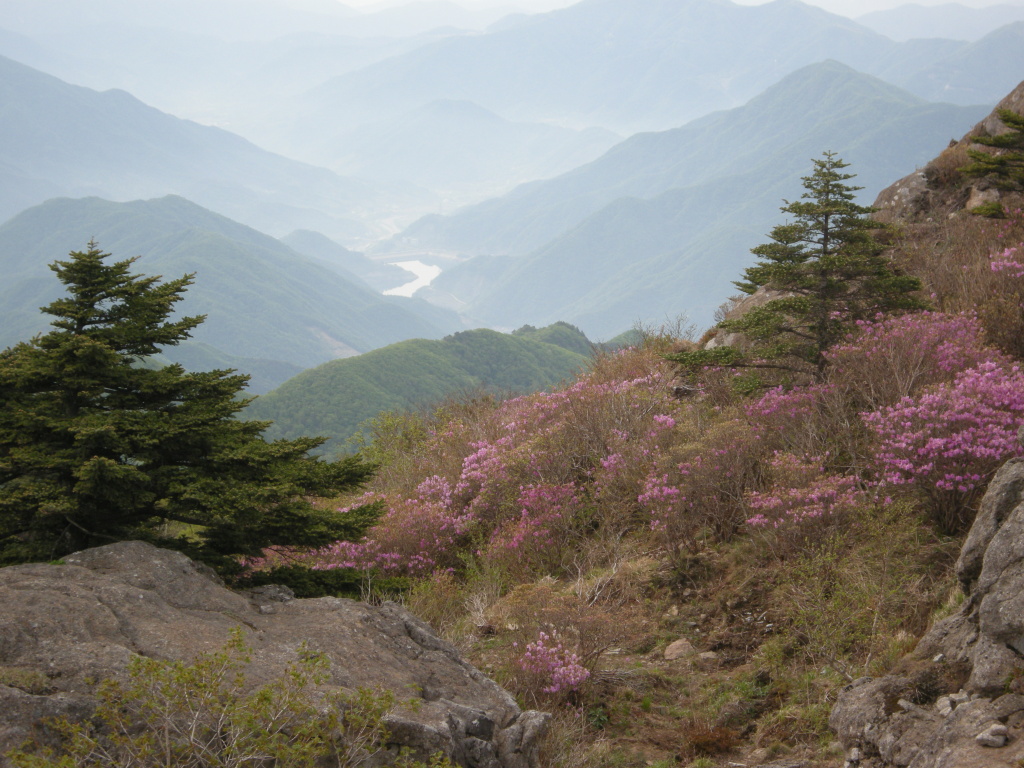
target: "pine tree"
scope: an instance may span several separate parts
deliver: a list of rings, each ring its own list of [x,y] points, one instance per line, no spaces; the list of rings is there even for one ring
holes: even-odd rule
[[[997,110],[997,116],[1011,130],[997,136],[980,136],[972,138],[974,142],[994,149],[994,152],[974,149],[967,150],[972,163],[963,168],[962,172],[969,176],[990,178],[998,187],[1009,190],[1024,190],[1024,116],[1007,109]]]
[[[853,202],[859,188],[845,183],[855,175],[842,172],[848,165],[830,151],[814,162],[813,174],[803,178],[804,192],[800,201],[788,202],[781,210],[793,217],[791,221],[775,226],[769,236],[772,240],[751,250],[760,259],[734,284],[747,295],[770,290],[779,295],[735,319],[723,321],[718,327],[728,332],[743,334],[744,348],[726,347],[677,354],[669,357],[692,371],[707,366],[722,366],[748,370],[740,380],[741,386],[751,390],[770,384],[822,379],[827,365],[826,350],[846,335],[856,321],[882,313],[923,308],[925,304],[913,294],[921,288],[918,279],[900,274],[883,255],[883,248],[871,234],[880,226],[869,218],[874,209]]]
[[[130,273],[134,259],[109,263],[94,242],[51,266],[68,293],[42,310],[54,317],[50,332],[0,352],[0,563],[54,558],[81,548],[135,537],[173,546],[225,567],[234,556],[256,554],[270,544],[315,546],[361,534],[378,511],[367,509],[346,518],[316,509],[308,498],[332,494],[358,485],[370,477],[374,468],[353,456],[330,464],[307,455],[323,441],[316,438],[267,442],[260,435],[269,424],[235,418],[249,401],[240,395],[249,377],[229,371],[187,372],[178,364],[158,368],[146,363],[150,356],[189,337],[204,317],[170,318],[194,276],[167,281]]]

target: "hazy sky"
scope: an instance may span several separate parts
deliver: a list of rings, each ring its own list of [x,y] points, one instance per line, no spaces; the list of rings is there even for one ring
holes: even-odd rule
[[[922,5],[935,5],[953,2],[972,7],[982,7],[999,4],[1024,5],[1024,0],[803,0],[809,4],[816,5],[838,14],[854,17],[873,11],[894,7],[912,2]],[[461,0],[461,5],[494,6],[513,5],[539,11],[570,5],[580,0]],[[347,6],[370,9],[402,4],[409,0],[340,0]],[[732,0],[742,5],[758,5],[769,0]]]

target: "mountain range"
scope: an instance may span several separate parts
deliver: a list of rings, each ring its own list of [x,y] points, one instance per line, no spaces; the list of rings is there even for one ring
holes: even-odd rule
[[[300,254],[274,238],[202,208],[184,198],[169,196],[153,200],[118,203],[95,198],[52,200],[21,213],[0,227],[0,266],[5,276],[0,296],[5,318],[0,328],[0,349],[44,331],[49,319],[37,309],[62,295],[62,287],[46,266],[93,241],[119,259],[139,256],[138,271],[173,278],[192,272],[196,277],[179,309],[185,314],[205,314],[207,320],[192,333],[194,342],[205,344],[203,349],[167,350],[169,360],[217,362],[217,367],[233,367],[260,375],[258,390],[265,391],[301,370],[335,358],[356,354],[412,337],[436,338],[462,327],[455,315],[417,300],[381,296],[364,284],[344,278],[339,272]]]
[[[154,95],[254,131],[307,163],[267,151],[234,133],[163,113],[122,90],[94,91],[0,56],[0,219],[17,214],[5,228],[37,270],[8,290],[10,340],[38,331],[39,281],[45,264],[94,237],[119,256],[139,253],[170,274],[197,270],[196,300],[211,319],[188,352],[194,362],[220,359],[258,374],[261,390],[298,369],[414,336],[437,337],[477,323],[505,329],[566,319],[597,339],[684,313],[701,325],[730,293],[729,279],[743,268],[820,152],[832,149],[848,160],[869,195],[927,160],[987,110],[1024,70],[1024,21],[1002,25],[979,40],[921,39],[897,42],[854,21],[793,0],[744,7],[728,0],[586,0],[550,13],[508,16],[483,29],[482,16],[462,15],[468,28],[426,28],[430,19],[459,18],[450,2],[363,15],[328,0],[253,0],[166,0],[144,4],[114,0],[86,19],[79,0],[12,0],[0,34],[0,49],[75,73],[99,88],[112,81],[137,83]],[[412,303],[378,295],[409,279],[392,261],[421,260],[450,266]],[[377,22],[389,24],[395,38],[364,35]],[[234,14],[255,8],[262,16],[229,23]],[[41,249],[31,245],[30,227],[42,228]],[[418,218],[426,210],[454,213]]]
[[[909,3],[885,10],[876,11],[855,17],[857,22],[896,41],[902,41],[918,38],[943,38],[959,40],[977,40],[1005,25],[1024,20],[1024,4],[1001,4],[978,8],[965,6],[959,3],[946,2],[936,5],[924,5],[917,3]]]
[[[579,127],[601,126],[621,133],[674,127],[715,110],[742,104],[796,69],[831,58],[905,88],[918,83],[920,97],[934,100],[961,71],[957,56],[972,44],[962,41],[938,40],[897,43],[849,19],[794,0],[745,7],[725,0],[585,0],[565,8],[492,26],[487,34],[446,38],[333,79],[313,89],[294,105],[294,135],[317,145],[327,127],[337,135],[339,126],[403,114],[422,104],[444,99],[468,100],[503,117]],[[1024,49],[1018,36],[988,40],[984,46],[995,62],[1004,54],[1019,65],[1011,69],[991,67],[987,77],[975,80],[973,92],[956,92],[958,104],[993,103],[1015,85],[1024,66]]]
[[[623,138],[605,129],[593,128],[580,131],[553,125],[506,120],[472,102],[461,100],[439,100],[418,107],[396,118],[362,125],[339,137],[333,137],[315,156],[331,168],[346,175],[397,184],[409,184],[435,192],[451,207],[463,202],[473,202],[502,194],[523,182],[560,174],[595,159]]]
[[[229,132],[174,117],[147,106],[124,91],[98,92],[67,83],[0,56],[0,193],[0,220],[56,196],[99,196],[121,201],[171,194],[180,195],[218,212],[272,234],[285,234],[297,228],[313,228],[335,237],[356,238],[366,233],[365,211],[384,201],[381,192],[366,182],[345,179],[325,169],[307,165],[270,153]]]
[[[442,212],[498,195],[531,178],[549,178],[597,157],[621,135],[674,128],[719,109],[737,107],[802,66],[832,58],[904,88],[925,99],[965,104],[991,104],[1014,85],[1024,66],[1024,27],[1004,27],[977,41],[934,39],[896,42],[855,21],[794,0],[745,7],[726,0],[586,0],[550,13],[510,15],[482,30],[482,16],[464,13],[451,3],[417,3],[367,14],[324,0],[304,0],[286,20],[281,0],[260,0],[258,15],[227,22],[240,9],[239,0],[167,0],[139,5],[121,0],[84,15],[73,0],[11,0],[13,12],[0,21],[0,52],[72,81],[98,89],[121,88],[160,108],[232,130],[265,148],[330,170],[346,179],[324,177],[292,184],[295,211],[263,204],[283,185],[240,178],[230,161],[225,183],[261,197],[252,201],[206,184],[204,197],[187,185],[122,195],[104,189],[91,192],[120,199],[175,193],[279,236],[297,228],[320,230],[350,247],[399,230],[427,211]],[[387,37],[364,35],[378,21]],[[19,188],[40,181],[21,173]],[[85,194],[91,191],[65,190],[51,194]],[[294,167],[284,175],[303,177]]]
[[[810,171],[810,160],[828,148],[850,161],[868,200],[893,178],[911,171],[984,115],[988,108],[933,104],[837,62],[826,62],[801,69],[741,108],[711,115],[674,130],[634,135],[595,161],[554,179],[524,185],[507,195],[447,217],[427,217],[392,241],[393,247],[439,249],[480,256],[445,272],[421,296],[461,311],[481,323],[505,327],[563,319],[580,326],[592,338],[607,338],[639,320],[658,322],[683,311],[699,324],[708,322],[715,307],[730,294],[728,276],[739,273],[753,248],[776,221],[782,201],[800,194],[800,177]]]

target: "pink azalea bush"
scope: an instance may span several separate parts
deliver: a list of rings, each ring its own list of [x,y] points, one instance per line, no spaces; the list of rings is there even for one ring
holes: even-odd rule
[[[503,520],[494,530],[483,555],[488,561],[501,564],[515,580],[526,580],[532,575],[559,572],[563,554],[572,549],[572,522],[578,513],[580,502],[575,485],[569,483],[560,485],[532,485],[521,488],[517,503],[520,508],[520,515]]]
[[[985,343],[985,330],[975,315],[922,312],[861,322],[847,341],[828,350],[829,370],[824,383],[791,389],[775,388],[745,407],[746,417],[773,450],[824,461],[830,472],[863,474],[873,461],[875,436],[867,429],[858,414],[888,407],[933,385],[952,381],[959,373],[989,360],[1009,366],[1009,358]]]
[[[865,504],[866,498],[855,477],[828,473],[821,459],[806,459],[789,454],[778,453],[768,462],[774,481],[768,491],[749,493],[748,503],[754,514],[746,523],[755,528],[776,528],[814,521],[820,521],[845,513],[849,513]]]
[[[879,439],[876,455],[879,480],[896,485],[911,485],[920,489],[930,498],[937,521],[947,531],[961,530],[969,521],[971,508],[996,468],[1008,458],[1023,453],[1016,434],[1024,421],[1024,375],[1018,366],[1007,366],[994,361],[982,363],[958,374],[952,382],[936,385],[913,397],[906,397],[894,405],[863,414],[863,420]]]
[[[477,556],[506,569],[514,579],[558,571],[573,558],[580,525],[622,530],[638,522],[627,515],[611,514],[603,518],[595,510],[612,510],[616,499],[631,498],[634,506],[648,465],[671,438],[679,405],[671,398],[666,367],[650,352],[631,350],[606,357],[594,370],[559,390],[518,397],[475,410],[470,419],[456,408],[432,425],[417,450],[419,456],[406,459],[410,479],[391,478],[388,491],[372,493],[357,502],[382,501],[387,512],[361,542],[340,542],[312,553],[295,553],[295,558],[321,569],[350,568],[413,576],[463,566],[466,557]],[[435,472],[415,477],[417,467]]]
[[[737,417],[716,422],[699,435],[699,441],[682,443],[660,451],[651,463],[637,502],[649,516],[649,526],[656,535],[663,550],[674,556],[685,556],[710,541],[728,540],[740,529],[745,516],[744,497],[760,483],[760,469],[765,445],[749,424]]]
[[[890,405],[926,386],[949,380],[958,373],[986,361],[1006,358],[985,343],[985,329],[974,314],[952,314],[936,312],[918,312],[858,323],[858,328],[848,341],[829,350],[827,355],[830,365],[829,381],[855,399],[854,404],[864,410]]]
[[[578,655],[565,648],[556,633],[549,635],[542,631],[535,642],[528,643],[516,662],[520,671],[526,675],[521,687],[533,694],[534,698],[563,699],[578,691],[581,685],[590,678],[591,672],[582,664]]]
[[[992,272],[1001,273],[1013,278],[1020,278],[1024,277],[1024,242],[1019,245],[1007,248],[1001,252],[990,255]]]

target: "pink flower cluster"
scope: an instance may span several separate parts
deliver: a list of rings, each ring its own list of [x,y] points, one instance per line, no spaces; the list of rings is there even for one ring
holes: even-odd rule
[[[517,502],[520,509],[519,516],[505,520],[494,529],[485,554],[487,558],[504,563],[510,572],[526,575],[534,570],[554,570],[558,565],[557,561],[567,543],[568,523],[576,513],[579,503],[575,486],[571,483],[559,485],[533,485],[522,487]]]
[[[551,695],[556,695],[578,690],[579,686],[590,678],[590,671],[581,664],[577,654],[570,652],[559,642],[556,634],[552,637],[541,631],[537,640],[527,645],[525,650],[518,660],[518,664],[522,670],[531,674],[537,681],[542,692]]]
[[[1024,262],[1020,261],[1024,258],[1024,242],[1019,245],[1008,248],[1000,253],[990,255],[992,272],[1001,273],[1006,272],[1010,277],[1019,278],[1024,277]]]
[[[1018,366],[1005,367],[996,362],[986,362],[959,374],[953,382],[937,385],[916,397],[906,397],[895,405],[863,415],[863,420],[880,440],[876,455],[882,479],[893,484],[920,483],[945,491],[967,494],[984,483],[1003,460],[1022,453],[1016,433],[1024,421],[1024,375]]]
[[[386,493],[368,496],[360,502],[383,501],[387,511],[365,539],[358,542],[340,542],[300,557],[320,568],[353,568],[416,575],[459,566],[475,542],[479,555],[500,563],[519,575],[556,571],[573,542],[574,520],[604,490],[631,482],[626,475],[642,445],[654,445],[643,437],[669,434],[677,422],[669,412],[676,407],[669,394],[664,372],[628,352],[614,358],[615,372],[625,371],[627,378],[587,373],[564,389],[514,398],[478,412],[470,422],[455,417],[431,432],[424,449],[424,466],[458,467],[446,476],[434,474],[421,480],[411,494]]]
[[[834,370],[833,378],[841,377],[876,362],[871,369],[876,376],[882,371],[887,371],[889,375],[899,375],[905,368],[912,377],[956,373],[990,359],[994,352],[984,341],[984,328],[976,316],[969,314],[951,314],[928,311],[875,319],[858,323],[858,330],[848,342],[834,347],[826,354]],[[911,388],[917,382],[908,382],[906,388]]]
[[[417,489],[418,496],[407,499],[383,499],[389,508],[367,538],[359,542],[340,541],[313,553],[314,569],[352,568],[415,575],[427,574],[437,569],[453,566],[456,548],[465,542],[474,522],[473,514],[451,506],[451,491],[445,479],[434,476],[424,480]],[[365,501],[377,500],[372,496]]]
[[[810,460],[797,457],[791,454],[776,454],[768,464],[777,476],[770,492],[750,492],[748,499],[749,506],[758,512],[746,521],[752,527],[774,527],[829,517],[842,513],[852,511],[865,502],[863,491],[858,488],[856,478],[826,473],[821,459]]]
[[[638,501],[641,507],[650,514],[650,529],[661,532],[667,532],[669,523],[672,518],[680,513],[680,505],[685,504],[686,498],[677,486],[672,484],[667,473],[653,473],[646,478],[643,491],[638,497]]]
[[[756,401],[746,406],[746,413],[752,424],[756,425],[760,428],[771,427],[772,423],[778,421],[791,423],[806,420],[817,409],[820,396],[828,385],[816,385],[793,389],[778,387],[768,390]]]

